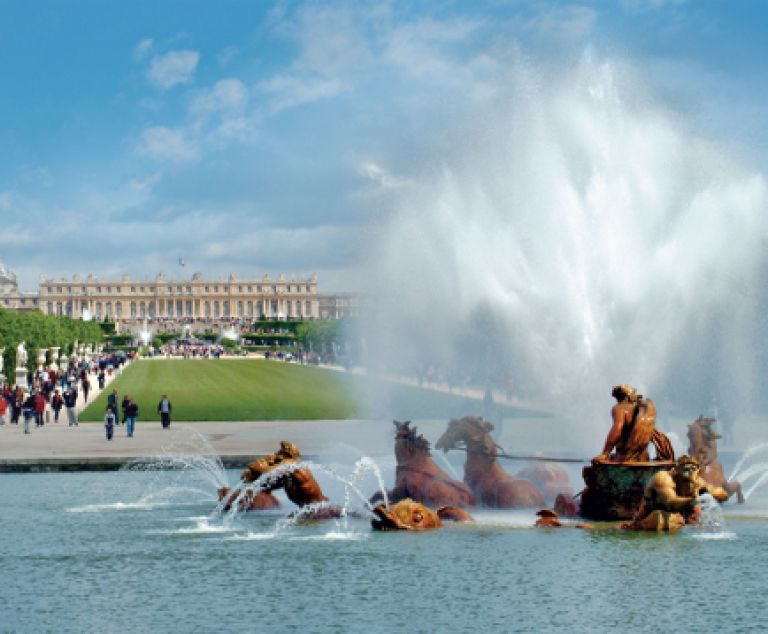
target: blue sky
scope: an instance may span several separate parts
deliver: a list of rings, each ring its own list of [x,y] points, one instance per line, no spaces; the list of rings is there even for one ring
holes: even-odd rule
[[[734,157],[761,173],[768,155],[767,3],[761,2],[630,0],[615,2],[392,2],[26,1],[0,0],[0,259],[17,272],[23,288],[35,289],[38,275],[154,276],[159,270],[178,278],[200,271],[209,276],[319,273],[322,291],[364,289],[359,272],[389,215],[398,207],[398,189],[427,165],[439,163],[444,136],[475,116],[477,100],[501,82],[510,59],[528,58],[539,68],[567,68],[586,54],[622,62],[632,68],[659,102],[699,136],[727,147]]]

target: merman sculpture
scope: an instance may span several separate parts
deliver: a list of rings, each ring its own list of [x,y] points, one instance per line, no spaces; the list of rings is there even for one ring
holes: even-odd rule
[[[716,422],[716,419],[699,416],[694,422],[688,425],[688,432],[689,444],[688,453],[697,458],[700,464],[699,477],[713,486],[722,487],[727,493],[729,497],[736,493],[739,504],[745,501],[740,482],[736,481],[727,482],[722,465],[717,458],[717,441],[722,436],[712,429],[712,425]]]
[[[721,502],[728,498],[728,494],[724,488],[707,483],[699,475],[700,464],[696,458],[684,454],[676,463],[672,469],[659,471],[650,480],[645,489],[641,503],[631,523],[624,527],[637,530],[664,531],[674,532],[687,524],[695,524],[698,518],[696,501],[701,494],[708,493]]]
[[[388,497],[393,504],[407,498],[432,506],[474,506],[475,498],[467,485],[452,478],[436,464],[431,457],[429,441],[422,435],[417,433],[417,427],[411,427],[410,421],[403,422],[393,421],[395,428],[395,454],[397,462],[395,487],[388,493]],[[380,492],[371,497],[372,502],[380,500],[382,496]]]
[[[464,418],[451,420],[445,432],[435,444],[435,448],[447,451],[465,445],[467,453],[464,480],[482,505],[494,508],[521,508],[540,507],[544,505],[545,499],[541,492],[530,480],[514,477],[505,471],[498,462],[497,446],[489,434],[494,428],[492,424],[479,417],[469,416]]]

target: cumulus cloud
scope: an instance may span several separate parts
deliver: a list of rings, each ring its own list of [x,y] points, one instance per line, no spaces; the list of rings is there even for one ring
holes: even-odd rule
[[[395,189],[406,185],[408,181],[393,175],[376,163],[372,161],[368,161],[359,166],[359,172],[361,175],[377,184],[383,189]]]
[[[199,59],[199,53],[191,50],[177,50],[153,58],[147,72],[147,76],[150,82],[163,90],[167,90],[177,85],[190,83],[196,70]]]
[[[236,110],[244,107],[248,98],[248,94],[244,85],[239,79],[233,78],[219,80],[211,89],[202,91],[193,101],[190,107],[190,111],[197,114],[209,113],[224,110]]]
[[[136,61],[140,61],[144,60],[153,48],[153,38],[145,38],[134,48],[133,55],[133,59]]]
[[[336,96],[345,90],[345,86],[343,82],[337,79],[314,78],[306,79],[291,75],[279,75],[259,85],[259,89],[272,97],[269,107],[270,114],[275,114],[283,110]]]
[[[154,126],[143,130],[137,149],[139,154],[156,159],[180,163],[196,161],[199,157],[199,147],[195,141],[188,138],[182,129],[172,129],[162,126]]]
[[[581,39],[590,33],[593,29],[597,19],[597,12],[592,8],[576,5],[558,6],[547,7],[525,22],[524,27],[538,35],[549,39],[568,42]]]

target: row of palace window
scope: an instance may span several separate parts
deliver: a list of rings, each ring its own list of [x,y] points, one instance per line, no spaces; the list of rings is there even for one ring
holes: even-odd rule
[[[132,286],[127,288],[127,292],[137,293],[154,292],[159,291],[161,287],[136,287]],[[166,290],[170,293],[183,293],[192,294],[193,290],[191,286],[176,286],[178,287],[168,286]],[[95,287],[95,291],[98,295],[103,293],[110,294],[114,292],[118,294],[122,292],[122,287],[100,287]],[[256,293],[269,292],[276,294],[283,288],[276,285],[270,286],[256,286]],[[223,292],[229,292],[229,287],[209,286],[204,287],[205,292],[211,292],[211,287],[214,293]],[[60,295],[64,293],[64,286],[52,287],[47,288],[49,294],[55,293]],[[287,285],[287,293],[298,292],[302,292],[302,286],[296,285]],[[237,287],[237,292],[241,293],[245,292],[252,293],[254,286],[249,286],[245,287],[241,285]],[[87,286],[81,286],[81,294],[87,294]],[[311,292],[311,287],[307,285],[303,287],[305,292]],[[73,293],[73,287],[66,287],[68,295]]]
[[[205,301],[200,303],[203,314],[198,316],[209,318],[248,317],[265,315],[274,316],[278,314],[278,301],[252,301],[232,303],[236,314],[230,315],[230,301]],[[155,301],[145,302],[130,302],[129,309],[130,318],[179,317],[193,317],[193,305],[191,301],[183,301],[179,300],[175,302],[170,301],[165,304],[165,312],[156,308]],[[123,314],[123,302],[114,302],[114,314],[112,302],[96,302],[94,307],[96,319],[109,318],[120,318],[129,316]],[[312,317],[312,304],[309,300],[303,303],[299,301],[286,301],[287,317]],[[65,315],[73,316],[73,302],[57,302],[54,307],[53,302],[47,302],[47,314]],[[81,307],[82,311],[87,310],[87,305],[84,301]]]

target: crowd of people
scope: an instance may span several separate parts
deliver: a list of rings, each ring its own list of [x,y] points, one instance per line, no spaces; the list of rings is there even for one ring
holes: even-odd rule
[[[173,342],[170,342],[160,347],[159,352],[161,356],[170,357],[181,357],[185,359],[196,358],[219,358],[223,356],[231,355],[235,354],[232,350],[218,344],[213,344],[209,341],[191,338],[193,339],[179,339]]]
[[[48,423],[58,424],[64,410],[68,426],[78,426],[78,403],[80,399],[83,407],[87,404],[94,381],[100,391],[104,388],[109,377],[120,373],[128,358],[124,355],[107,353],[91,359],[84,359],[70,364],[66,370],[55,367],[41,368],[27,375],[27,389],[19,385],[11,385],[7,383],[0,385],[0,425],[9,424],[23,424],[25,434],[31,433],[32,427],[42,427]]]

